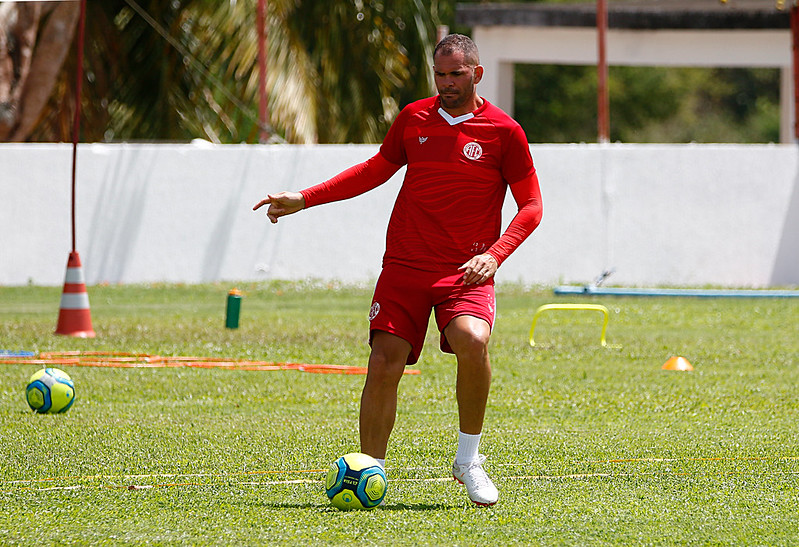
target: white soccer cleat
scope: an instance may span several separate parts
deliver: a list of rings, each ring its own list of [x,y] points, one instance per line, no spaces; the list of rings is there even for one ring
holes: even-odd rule
[[[465,486],[469,497],[472,502],[479,506],[490,506],[495,504],[498,499],[498,491],[491,480],[481,466],[487,458],[483,455],[479,455],[478,459],[472,462],[460,465],[453,462],[453,478]]]

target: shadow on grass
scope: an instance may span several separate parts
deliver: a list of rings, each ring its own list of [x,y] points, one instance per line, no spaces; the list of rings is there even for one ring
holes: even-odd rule
[[[394,504],[387,504],[373,509],[377,511],[435,511],[455,509],[461,507],[461,505],[445,504],[441,503],[429,504],[409,504],[398,503]],[[310,503],[266,503],[263,505],[276,509],[319,509],[328,512],[340,512],[342,511],[328,504]]]
[[[395,504],[387,504],[379,508],[383,510],[400,511],[434,511],[454,509],[461,507],[460,505],[437,503],[407,504],[397,503]]]

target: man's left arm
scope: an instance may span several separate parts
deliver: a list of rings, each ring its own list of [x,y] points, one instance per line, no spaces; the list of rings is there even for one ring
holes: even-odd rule
[[[518,211],[503,234],[485,253],[477,255],[465,263],[460,269],[464,271],[464,284],[471,284],[481,283],[493,277],[502,262],[537,228],[541,221],[543,210],[540,189],[537,175],[534,170],[530,176],[510,185],[511,192],[518,206]]]
[[[499,265],[536,229],[541,222],[543,211],[540,189],[537,175],[535,172],[527,178],[510,185],[511,192],[518,206],[518,211],[500,238],[486,251],[493,256]]]

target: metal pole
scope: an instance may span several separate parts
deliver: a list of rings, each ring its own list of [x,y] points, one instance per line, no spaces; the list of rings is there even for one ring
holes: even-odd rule
[[[77,44],[77,69],[75,99],[75,110],[73,123],[72,142],[73,146],[72,155],[72,162],[71,181],[72,185],[71,194],[71,217],[72,253],[76,252],[76,180],[76,170],[77,148],[79,136],[83,71],[84,43],[85,27],[86,5],[86,0],[81,0]]]
[[[268,125],[268,106],[266,86],[266,24],[266,10],[267,12],[266,0],[258,0],[257,16],[258,38],[259,81],[259,118],[260,124],[259,141],[263,143],[267,142],[270,136],[267,129]]]
[[[598,141],[601,143],[608,143],[610,139],[609,133],[610,129],[609,114],[608,75],[608,69],[606,51],[606,38],[608,22],[607,17],[607,7],[606,0],[597,0],[597,10],[598,52]]]

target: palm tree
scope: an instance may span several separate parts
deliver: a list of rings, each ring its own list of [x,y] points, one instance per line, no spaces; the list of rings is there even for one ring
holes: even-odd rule
[[[0,141],[15,141],[24,140],[34,127],[54,88],[68,51],[65,45],[71,41],[79,17],[79,3],[38,3],[0,3]]]
[[[432,90],[432,49],[435,30],[430,14],[431,2],[414,1],[392,2],[390,9],[382,3],[356,0],[345,2],[302,2],[289,22],[290,33],[307,45],[317,84],[318,133],[320,142],[380,141],[397,113],[401,102],[428,95]]]
[[[87,4],[86,82],[82,105],[82,141],[135,140],[187,140],[200,137],[215,142],[257,142],[261,128],[257,117],[258,91],[258,40],[255,18],[257,0],[208,1],[204,0],[106,0]],[[435,29],[432,18],[438,0],[406,0],[391,2],[391,9],[378,0],[268,0],[267,26],[267,86],[271,127],[275,139],[290,142],[374,142],[380,140],[402,103],[431,93],[430,52]],[[39,125],[23,139],[34,140],[68,140],[69,130],[63,112],[72,112],[74,55],[67,60]]]

